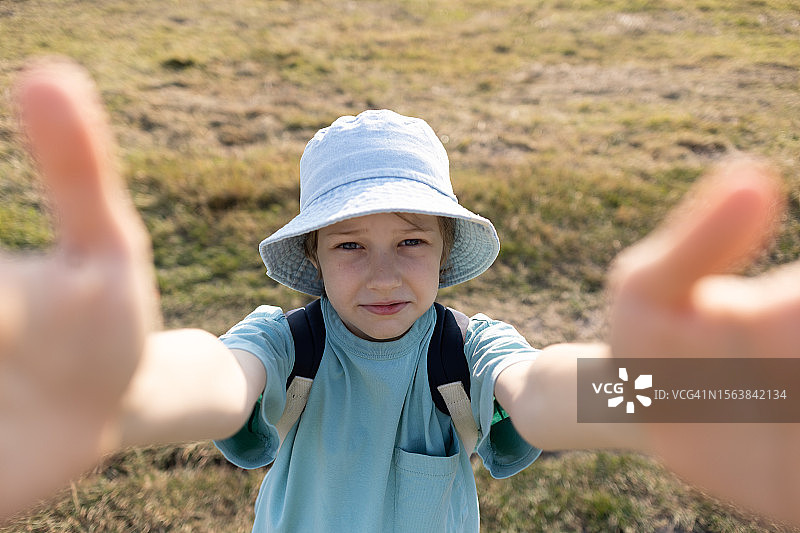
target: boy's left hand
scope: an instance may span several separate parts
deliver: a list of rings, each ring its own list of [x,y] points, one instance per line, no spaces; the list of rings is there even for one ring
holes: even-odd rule
[[[611,276],[610,345],[614,357],[800,357],[800,262],[751,279],[726,274],[747,263],[771,235],[781,209],[781,189],[777,178],[764,164],[750,160],[740,160],[723,165],[705,179],[672,214],[670,220],[649,237],[622,254]],[[800,524],[800,509],[796,503],[800,495],[800,430],[795,424],[656,424],[645,425],[648,449],[659,455],[667,465],[689,481],[758,511]]]
[[[15,92],[22,125],[32,153],[40,169],[55,216],[59,244],[48,254],[0,254],[0,473],[0,521],[64,484],[67,480],[90,467],[115,446],[114,421],[121,397],[141,357],[145,336],[160,320],[148,237],[116,171],[113,159],[115,147],[96,91],[86,72],[68,61],[52,60],[29,67],[22,75]]]

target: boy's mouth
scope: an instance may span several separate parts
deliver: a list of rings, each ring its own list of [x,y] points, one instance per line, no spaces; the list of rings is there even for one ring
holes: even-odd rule
[[[408,301],[403,301],[399,302],[378,303],[361,305],[363,308],[372,313],[379,315],[390,315],[398,313],[408,305]]]

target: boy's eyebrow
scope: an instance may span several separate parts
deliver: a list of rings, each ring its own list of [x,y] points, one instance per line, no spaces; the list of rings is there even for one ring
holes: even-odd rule
[[[344,228],[340,230],[332,231],[326,231],[324,236],[335,236],[350,235],[361,234],[367,232],[367,228],[361,228],[357,227],[352,229]]]
[[[405,230],[408,231],[417,231],[430,232],[438,230],[438,221],[434,227],[427,227],[423,221],[413,214],[409,213],[395,213],[396,216],[406,223],[410,227]]]
[[[409,227],[401,229],[399,232],[415,232],[430,233],[434,233],[438,231],[438,228],[427,228],[422,226],[410,225]]]

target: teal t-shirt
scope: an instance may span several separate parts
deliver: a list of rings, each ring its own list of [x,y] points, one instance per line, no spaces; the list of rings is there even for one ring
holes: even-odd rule
[[[228,460],[243,468],[256,468],[272,463],[257,497],[254,532],[325,532],[359,531],[431,532],[477,532],[479,528],[478,499],[469,453],[460,445],[449,416],[439,413],[432,400],[427,379],[427,351],[435,321],[435,309],[429,309],[402,338],[389,342],[371,342],[355,336],[346,328],[328,301],[323,298],[322,307],[326,330],[325,352],[303,414],[281,444],[274,424],[280,418],[286,401],[286,382],[294,363],[294,346],[286,318],[279,308],[262,305],[221,338],[229,348],[251,352],[263,362],[268,377],[259,414],[235,436],[215,443]],[[481,433],[476,450],[493,477],[505,478],[529,466],[540,454],[513,431],[490,432],[494,408],[494,383],[500,372],[515,362],[534,359],[537,353],[513,327],[478,314],[470,320],[464,348],[472,372],[470,393],[473,413]]]

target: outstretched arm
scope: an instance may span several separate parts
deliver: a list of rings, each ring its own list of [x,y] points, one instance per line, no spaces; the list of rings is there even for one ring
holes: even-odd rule
[[[0,264],[0,522],[95,464],[104,454],[123,446],[229,436],[245,422],[266,379],[262,364],[250,353],[230,351],[211,334],[195,330],[155,332],[160,321],[148,237],[112,161],[114,148],[97,93],[85,72],[70,62],[47,62],[28,68],[16,88],[20,118],[32,152],[41,171],[56,217],[59,244],[47,255],[1,255]]]
[[[519,362],[508,367],[499,375],[495,385],[495,397],[507,412],[519,434],[531,444],[544,450],[583,449],[625,449],[645,451],[647,447],[641,426],[636,424],[578,423],[577,367],[579,358],[610,358],[609,346],[602,344],[565,344],[546,346],[534,361]]]
[[[261,362],[250,353],[238,350],[230,350],[216,337],[205,331],[193,329],[182,329],[151,334],[147,339],[139,367],[122,399],[116,430],[118,441],[111,444],[117,447],[163,444],[200,440],[222,439],[231,436],[247,422],[255,404],[265,385],[266,373]]]

